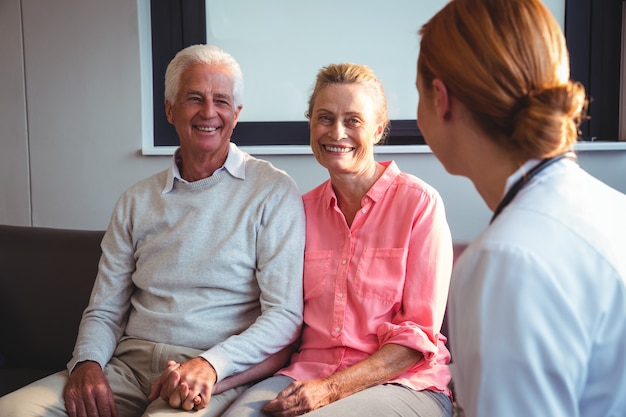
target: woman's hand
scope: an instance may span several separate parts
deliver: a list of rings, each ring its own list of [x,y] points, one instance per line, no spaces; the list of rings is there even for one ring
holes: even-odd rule
[[[263,410],[272,414],[278,417],[287,417],[298,416],[307,413],[339,399],[338,393],[333,389],[332,384],[325,380],[311,380],[307,381],[298,381],[292,382],[289,386],[279,393],[277,397],[266,405]]]
[[[278,417],[288,417],[301,415],[363,390],[370,387],[384,383],[410,369],[423,359],[422,353],[405,346],[390,343],[384,345],[376,352],[366,359],[321,380],[297,381],[292,383],[286,388],[273,400],[267,404],[264,410]]]

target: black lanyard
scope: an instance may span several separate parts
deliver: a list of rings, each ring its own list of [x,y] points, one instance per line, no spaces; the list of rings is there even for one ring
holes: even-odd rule
[[[501,212],[514,198],[525,185],[540,172],[549,166],[558,161],[565,158],[576,161],[576,155],[572,152],[566,152],[553,157],[544,159],[521,177],[508,191],[495,210],[490,222],[490,225]]]

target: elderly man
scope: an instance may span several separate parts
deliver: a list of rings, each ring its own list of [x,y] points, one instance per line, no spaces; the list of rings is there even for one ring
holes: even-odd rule
[[[228,54],[214,46],[195,45],[178,52],[167,68],[165,86],[166,119],[174,126],[181,142],[169,168],[133,185],[118,200],[102,245],[103,252],[89,305],[85,310],[68,370],[49,376],[0,399],[0,416],[155,416],[196,410],[195,416],[219,416],[245,387],[234,387],[212,397],[214,385],[232,375],[248,369],[286,347],[297,338],[302,319],[302,273],[304,242],[304,216],[300,194],[294,181],[282,171],[239,150],[230,140],[242,107],[243,78],[238,63]]]

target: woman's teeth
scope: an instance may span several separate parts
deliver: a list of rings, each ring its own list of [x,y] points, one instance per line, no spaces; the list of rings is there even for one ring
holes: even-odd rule
[[[346,153],[350,152],[355,148],[347,147],[340,147],[330,146],[326,145],[324,148],[328,151],[333,152]]]

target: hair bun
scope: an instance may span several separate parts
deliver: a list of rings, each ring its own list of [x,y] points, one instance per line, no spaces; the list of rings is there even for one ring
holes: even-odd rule
[[[513,110],[513,122],[514,130],[511,135],[511,139],[514,145],[522,149],[530,155],[543,155],[547,156],[562,152],[569,148],[578,135],[578,127],[585,116],[586,104],[584,87],[580,83],[568,81],[564,84],[546,88],[536,92],[531,92],[518,100]]]

